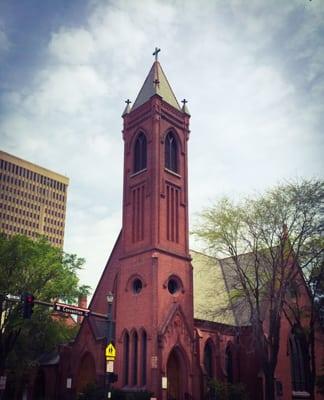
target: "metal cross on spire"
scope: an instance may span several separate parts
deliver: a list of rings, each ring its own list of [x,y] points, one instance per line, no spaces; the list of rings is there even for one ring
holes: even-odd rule
[[[128,105],[131,103],[133,103],[128,99],[124,102]]]
[[[184,99],[181,101],[183,104],[183,106],[187,105],[185,104],[189,102],[185,99]]]
[[[158,61],[158,54],[161,50],[161,49],[156,47],[154,53],[153,51],[153,56],[155,56],[155,61]]]

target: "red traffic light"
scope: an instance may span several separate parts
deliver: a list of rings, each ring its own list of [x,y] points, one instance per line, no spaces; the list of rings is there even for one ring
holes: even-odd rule
[[[26,302],[29,303],[33,303],[34,301],[34,296],[32,295],[27,295],[26,298]]]
[[[26,319],[30,319],[32,315],[33,311],[34,303],[34,296],[31,294],[26,292],[22,294],[21,299],[23,303],[23,318]]]

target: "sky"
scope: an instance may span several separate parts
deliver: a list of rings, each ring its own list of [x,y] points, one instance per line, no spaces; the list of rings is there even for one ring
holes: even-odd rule
[[[152,54],[156,46],[160,48],[159,60],[179,101],[186,97],[191,115],[189,150],[189,211],[191,223],[195,222],[199,212],[224,195],[237,198],[262,191],[282,181],[303,178],[324,178],[324,0],[202,0],[198,1],[142,0],[0,0],[0,149],[69,177],[68,196],[64,251],[86,258],[85,268],[80,272],[81,282],[95,288],[121,227],[123,158],[122,115],[127,97],[134,102],[154,60]]]

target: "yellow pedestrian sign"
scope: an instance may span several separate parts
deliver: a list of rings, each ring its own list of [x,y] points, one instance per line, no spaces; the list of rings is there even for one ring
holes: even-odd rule
[[[107,362],[108,361],[114,361],[116,357],[116,349],[112,342],[110,342],[107,346],[105,350],[105,354]]]

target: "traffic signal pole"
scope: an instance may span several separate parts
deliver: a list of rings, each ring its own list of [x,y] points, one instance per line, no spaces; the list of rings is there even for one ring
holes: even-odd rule
[[[91,315],[95,317],[107,320],[107,315],[105,314],[94,312],[89,309],[63,303],[55,302],[53,303],[35,299],[33,295],[31,295],[33,298],[33,304],[35,304],[51,308],[53,308],[53,312],[54,311],[87,317]],[[15,303],[19,302],[23,302],[23,295],[20,296],[8,294],[6,295],[0,293],[0,299],[2,299],[1,303],[6,302],[11,302]]]

